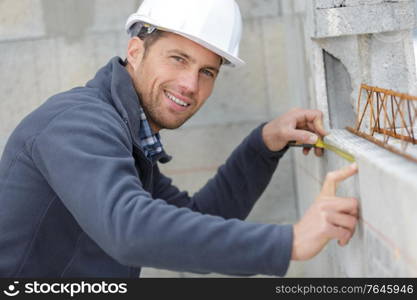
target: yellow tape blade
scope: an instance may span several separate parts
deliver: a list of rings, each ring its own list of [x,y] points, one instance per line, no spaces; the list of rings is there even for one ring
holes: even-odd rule
[[[323,148],[331,151],[350,162],[355,162],[355,157],[350,154],[334,146],[330,145],[326,143],[321,139],[318,139],[315,145],[315,146],[319,148]]]

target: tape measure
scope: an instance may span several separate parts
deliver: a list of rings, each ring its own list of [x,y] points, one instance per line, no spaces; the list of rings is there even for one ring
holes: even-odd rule
[[[335,153],[341,157],[352,163],[356,161],[355,160],[354,156],[345,151],[342,150],[332,145],[325,143],[322,139],[318,138],[317,142],[314,144],[299,144],[294,141],[289,142],[288,146],[292,147],[313,148],[321,148],[329,150]]]

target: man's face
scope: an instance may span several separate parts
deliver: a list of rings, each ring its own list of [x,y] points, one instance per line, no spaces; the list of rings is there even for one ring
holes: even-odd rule
[[[135,88],[141,99],[143,108],[154,133],[164,128],[169,129],[174,129],[179,127],[200,109],[212,92],[221,63],[221,58],[216,54],[186,38],[172,33],[165,33],[159,39],[148,48],[144,57],[143,41],[136,38],[130,42],[128,52],[130,65],[128,69],[134,83]]]

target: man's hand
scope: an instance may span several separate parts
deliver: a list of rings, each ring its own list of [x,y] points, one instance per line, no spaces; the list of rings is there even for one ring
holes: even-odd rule
[[[357,165],[353,164],[342,169],[328,173],[327,175],[320,194],[302,218],[293,228],[294,235],[293,239],[292,260],[306,260],[311,258],[318,254],[331,239],[337,239],[340,246],[345,246],[349,241],[354,233],[358,218],[358,200],[353,198],[344,198],[335,196],[338,183],[357,173]]]
[[[318,110],[297,109],[299,108],[291,110],[285,114],[271,121],[264,126],[262,134],[265,143],[269,150],[276,151],[283,149],[290,141],[295,141],[301,143],[314,144],[319,136],[321,137],[329,134],[323,129],[322,113]],[[316,155],[320,156],[322,153],[322,149],[316,148]],[[307,154],[308,150],[304,148],[304,153]]]

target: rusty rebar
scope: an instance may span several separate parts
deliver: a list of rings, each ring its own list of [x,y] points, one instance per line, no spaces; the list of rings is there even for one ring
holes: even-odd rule
[[[417,162],[417,158],[412,156],[405,152],[409,144],[417,144],[415,129],[417,116],[417,97],[408,94],[400,93],[390,90],[366,85],[362,84],[359,92],[357,112],[357,117],[354,128],[348,127],[348,130],[381,146],[395,153]],[[389,138],[394,138],[400,140],[402,144],[402,151],[388,144]],[[369,128],[364,128],[364,120],[366,116],[369,118]],[[374,137],[375,132],[382,135],[382,141]],[[362,96],[366,94],[366,102],[362,109]]]

